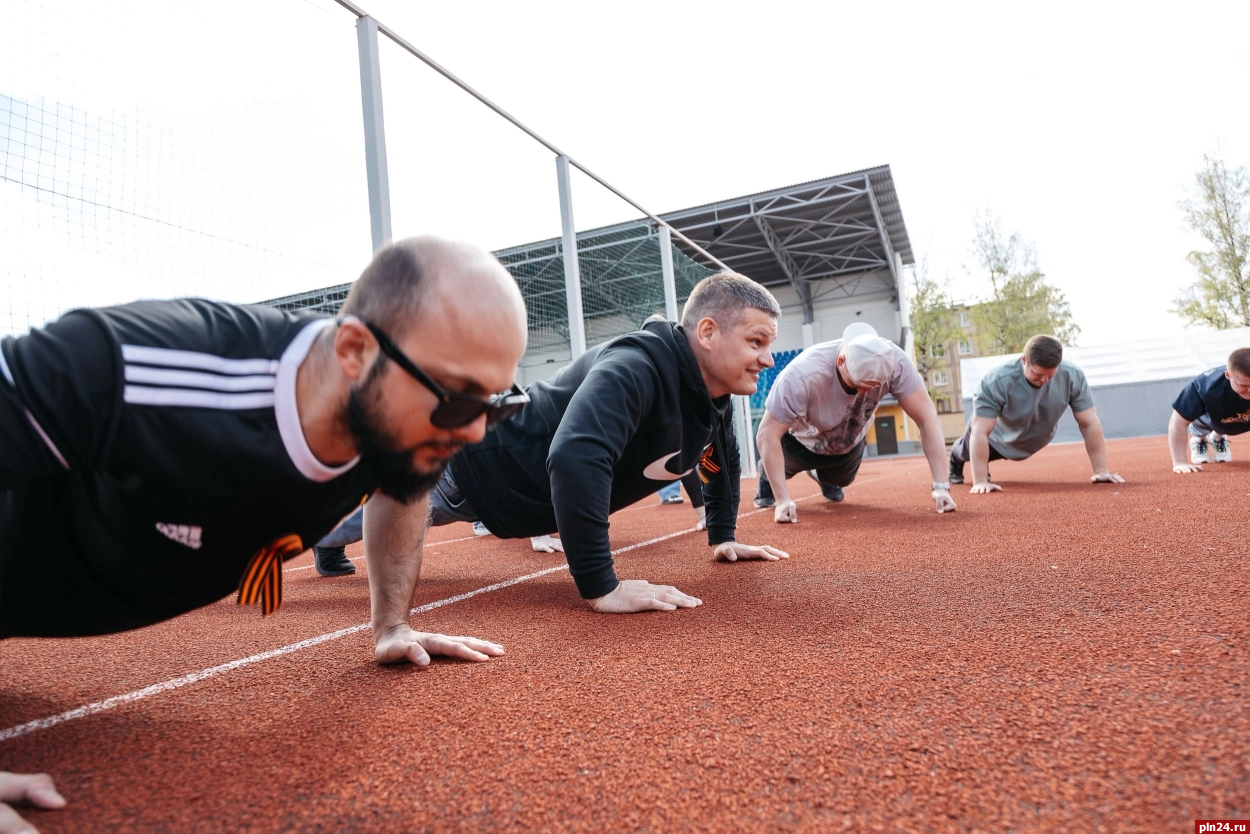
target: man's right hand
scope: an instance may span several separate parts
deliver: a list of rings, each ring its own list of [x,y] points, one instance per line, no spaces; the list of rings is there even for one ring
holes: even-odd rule
[[[486,661],[491,657],[505,654],[505,648],[498,644],[472,637],[418,632],[402,624],[382,634],[375,634],[375,660],[381,664],[391,664],[407,662],[420,666],[429,666],[432,654],[474,661]]]
[[[789,499],[778,501],[775,506],[774,513],[774,519],[775,523],[797,523],[797,509],[796,502]]]
[[[645,580],[621,580],[616,588],[604,597],[586,600],[597,613],[633,613],[651,610],[673,611],[679,608],[692,608],[702,605],[702,600],[682,593],[672,586],[653,585]]]
[[[56,791],[52,778],[46,774],[19,774],[0,772],[0,834],[37,834],[36,829],[20,817],[7,802],[25,801],[37,807],[48,809],[58,809],[66,806],[66,800]]]
[[[995,483],[988,481],[984,481],[975,484],[970,490],[970,494],[985,494],[1002,490],[1001,486]]]
[[[1188,463],[1180,463],[1178,464],[1174,464],[1172,471],[1177,474],[1188,474],[1202,471],[1202,466],[1200,465]]]

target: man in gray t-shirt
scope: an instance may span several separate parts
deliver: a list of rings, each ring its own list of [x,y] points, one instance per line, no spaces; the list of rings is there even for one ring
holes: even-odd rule
[[[766,398],[765,413],[756,437],[762,468],[755,504],[760,507],[773,506],[775,522],[797,522],[797,513],[785,480],[805,470],[816,479],[826,500],[843,501],[843,488],[854,481],[864,454],[865,438],[879,402],[891,393],[920,429],[922,445],[933,474],[931,496],[939,513],[957,509],[949,493],[949,484],[938,482],[943,470],[945,446],[940,421],[919,374],[906,354],[862,322],[849,326],[841,339],[808,347],[779,374]]]
[[[964,434],[951,449],[949,479],[951,483],[964,483],[963,465],[971,459],[973,479],[972,494],[1001,491],[1001,486],[990,482],[988,462],[999,459],[1024,460],[1046,446],[1054,438],[1058,421],[1069,406],[1082,434],[1094,472],[1091,481],[1097,483],[1123,483],[1124,478],[1108,470],[1104,435],[1084,373],[1077,367],[1062,360],[1062,344],[1051,336],[1036,335],[1027,342],[1021,359],[987,372],[974,399],[974,415]]]

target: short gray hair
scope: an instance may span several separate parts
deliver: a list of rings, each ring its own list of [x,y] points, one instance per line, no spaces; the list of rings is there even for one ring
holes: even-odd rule
[[[688,330],[693,329],[702,318],[711,317],[722,327],[732,327],[745,308],[757,309],[779,318],[782,310],[773,295],[761,285],[741,274],[730,272],[723,272],[703,278],[694,288],[685,304],[681,319],[682,326]]]

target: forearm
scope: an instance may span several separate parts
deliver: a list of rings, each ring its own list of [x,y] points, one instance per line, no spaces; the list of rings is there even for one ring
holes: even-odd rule
[[[1096,419],[1081,428],[1085,447],[1095,474],[1109,472],[1108,468],[1105,439],[1100,422]]]
[[[379,493],[373,496],[365,506],[364,529],[365,551],[370,591],[371,620],[376,641],[389,630],[401,625],[408,626],[411,603],[420,572],[423,555],[423,546],[428,508],[428,496],[424,496],[411,505],[404,505]]]
[[[1169,448],[1173,466],[1177,466],[1187,463],[1187,438],[1189,422],[1174,410],[1169,422],[1168,437]]]
[[[784,454],[779,437],[771,436],[758,437],[760,461],[776,501],[780,502],[791,500],[788,489],[785,473]]]
[[[591,448],[554,449],[548,464],[553,509],[570,572],[583,599],[594,599],[611,592],[619,582],[614,571],[610,542],[609,513],[612,482],[611,461]]]
[[[933,482],[945,482],[947,475],[947,460],[945,443],[939,418],[935,414],[932,420],[927,420],[919,426],[921,434],[922,449],[930,466]]]
[[[974,429],[970,437],[970,460],[974,485],[988,481],[989,443],[988,433],[980,432]]]

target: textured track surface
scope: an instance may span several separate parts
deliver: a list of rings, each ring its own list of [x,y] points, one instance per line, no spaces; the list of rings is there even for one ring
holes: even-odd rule
[[[1192,831],[1194,818],[1250,817],[1250,733],[1246,547],[1250,462],[1211,466],[1200,475],[1172,476],[1163,438],[1111,442],[1111,461],[1129,484],[1091,486],[1082,446],[1054,446],[1027,462],[992,466],[1003,493],[977,497],[956,486],[957,514],[933,514],[923,458],[868,462],[840,506],[810,496],[800,503],[799,525],[775,526],[768,511],[741,519],[739,540],[785,547],[794,557],[783,563],[714,564],[701,533],[679,536],[619,555],[621,576],[671,582],[705,602],[698,610],[610,617],[588,611],[563,570],[420,614],[417,627],[501,640],[509,654],[486,664],[437,661],[428,669],[376,667],[366,630],[0,743],[0,769],[52,772],[71,806],[61,812],[26,812],[42,832],[114,831],[703,830],[971,830]],[[307,569],[288,574],[285,607],[271,619],[224,602],[139,633],[69,641],[13,640],[0,643],[0,730],[368,620],[365,576],[326,580]],[[434,531],[416,605],[562,564],[562,556],[532,554],[524,543],[468,538],[467,524]],[[613,516],[614,547],[638,543],[689,527],[690,507],[645,504]],[[816,485],[801,475],[791,482],[798,495],[813,496]]]

